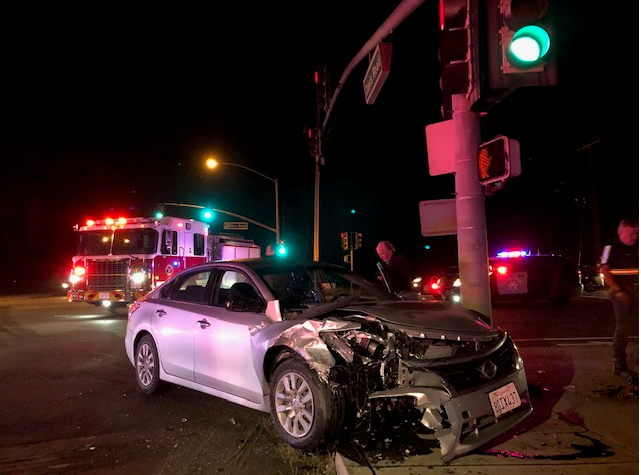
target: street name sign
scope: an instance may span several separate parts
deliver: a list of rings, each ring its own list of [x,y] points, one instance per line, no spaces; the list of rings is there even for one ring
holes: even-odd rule
[[[226,230],[248,230],[248,222],[243,221],[241,222],[224,222],[223,227]]]
[[[391,63],[392,44],[380,42],[376,47],[372,56],[363,82],[366,104],[369,105],[373,104],[379,93],[390,71]]]

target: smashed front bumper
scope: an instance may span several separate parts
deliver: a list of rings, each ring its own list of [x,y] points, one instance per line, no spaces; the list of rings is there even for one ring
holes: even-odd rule
[[[422,412],[421,424],[433,431],[440,444],[443,462],[448,462],[485,444],[514,427],[530,415],[533,410],[529,394],[525,370],[521,367],[516,372],[475,390],[459,395],[452,395],[447,390],[434,387],[401,387],[372,393],[369,399],[410,397],[414,399],[416,409]],[[489,394],[510,384],[514,384],[520,398],[520,405],[497,417],[494,413]]]

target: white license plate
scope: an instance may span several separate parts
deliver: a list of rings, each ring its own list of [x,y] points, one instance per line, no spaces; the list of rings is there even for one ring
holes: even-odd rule
[[[109,300],[110,298],[110,294],[108,293],[99,293],[99,299],[102,300]]]
[[[520,406],[521,404],[521,400],[516,387],[514,383],[512,382],[488,394],[495,417],[498,417]]]

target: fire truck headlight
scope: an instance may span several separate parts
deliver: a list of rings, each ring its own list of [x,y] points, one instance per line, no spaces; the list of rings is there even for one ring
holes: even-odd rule
[[[82,277],[73,274],[71,275],[70,276],[69,281],[71,284],[75,284],[82,280]]]
[[[131,280],[136,284],[140,284],[144,282],[146,276],[144,272],[142,271],[136,271],[131,274]]]
[[[454,286],[452,287],[460,287],[461,285],[460,278],[457,278],[452,285]]]

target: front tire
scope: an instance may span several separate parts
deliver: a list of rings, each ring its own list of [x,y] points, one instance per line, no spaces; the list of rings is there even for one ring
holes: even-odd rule
[[[160,361],[156,345],[153,339],[150,335],[145,335],[137,344],[135,352],[135,370],[136,378],[139,388],[143,393],[150,394],[161,392],[166,388],[167,384],[160,380]]]
[[[295,448],[302,450],[312,450],[327,442],[334,442],[327,439],[337,437],[337,429],[344,420],[340,408],[345,406],[337,403],[333,414],[332,395],[328,384],[321,383],[316,372],[309,368],[304,361],[295,357],[283,361],[273,372],[270,384],[270,403],[272,419],[276,429],[282,439]],[[335,397],[342,398],[342,393],[338,392]]]

